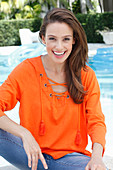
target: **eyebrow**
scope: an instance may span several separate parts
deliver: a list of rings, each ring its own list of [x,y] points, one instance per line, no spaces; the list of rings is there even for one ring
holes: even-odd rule
[[[72,35],[64,35],[63,38],[66,37],[72,37]],[[48,35],[48,37],[52,36],[55,37],[57,36],[53,35],[49,34],[51,35]]]

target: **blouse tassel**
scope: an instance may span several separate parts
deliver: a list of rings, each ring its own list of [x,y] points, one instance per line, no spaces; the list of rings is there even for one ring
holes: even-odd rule
[[[42,135],[40,136],[45,135],[45,126],[44,121],[41,121],[40,123],[39,130],[39,134]]]
[[[80,130],[78,130],[76,136],[75,141],[76,145],[80,145],[82,141]]]

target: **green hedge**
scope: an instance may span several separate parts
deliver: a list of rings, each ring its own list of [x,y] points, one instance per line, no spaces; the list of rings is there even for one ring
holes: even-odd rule
[[[0,46],[4,46],[19,45],[21,44],[19,36],[19,29],[24,28],[29,28],[31,31],[35,32],[39,30],[40,28],[41,23],[41,19],[28,19],[24,20],[0,20]]]
[[[113,12],[109,13],[105,13],[89,14],[77,14],[76,16],[79,21],[83,27],[86,33],[88,42],[91,43],[103,43],[103,37],[96,31],[99,30],[104,30],[105,27],[107,27],[111,29],[113,29]]]
[[[104,30],[105,27],[107,27],[111,29],[113,29],[113,12],[109,13],[105,13],[93,14],[77,14],[76,16],[80,22],[84,29],[86,33],[88,42],[91,43],[103,43],[103,39],[101,35],[96,31],[99,30]],[[39,30],[40,28],[41,23],[41,19],[28,19],[26,20],[8,20],[10,21],[5,20],[1,20],[0,23],[0,46],[1,46],[20,45],[19,30],[19,29],[24,28],[28,28],[32,31],[35,32]]]

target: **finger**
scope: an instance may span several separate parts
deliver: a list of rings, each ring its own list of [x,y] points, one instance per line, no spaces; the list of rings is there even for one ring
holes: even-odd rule
[[[97,170],[97,166],[95,165],[93,165],[91,169],[92,170]]]
[[[29,154],[27,154],[28,158],[28,167],[31,168],[31,155]]]
[[[39,156],[39,158],[41,161],[45,169],[48,169],[48,167],[44,157],[40,151]]]
[[[37,170],[38,162],[39,157],[37,153],[36,155],[36,170]]]
[[[32,154],[32,170],[36,170],[36,155],[34,154]]]
[[[89,170],[89,166],[87,165],[85,168],[85,170]]]
[[[98,165],[96,170],[106,170],[106,168],[105,168],[100,165]]]

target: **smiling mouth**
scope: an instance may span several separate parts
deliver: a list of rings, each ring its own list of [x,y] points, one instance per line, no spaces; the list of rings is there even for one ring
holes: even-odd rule
[[[64,52],[57,52],[53,51],[54,54],[58,56],[63,56],[61,55],[65,54],[65,50]]]

